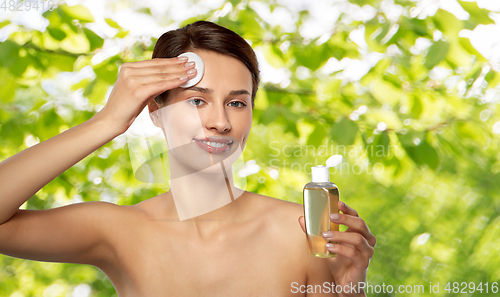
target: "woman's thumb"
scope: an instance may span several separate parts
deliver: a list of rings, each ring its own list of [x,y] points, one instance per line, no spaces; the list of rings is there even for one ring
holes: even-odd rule
[[[305,225],[305,223],[304,216],[300,216],[298,219],[299,224],[301,227],[304,233],[306,232]]]

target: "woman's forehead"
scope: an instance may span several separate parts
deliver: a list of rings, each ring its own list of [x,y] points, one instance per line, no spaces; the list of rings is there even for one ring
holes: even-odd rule
[[[201,88],[210,89],[215,92],[220,91],[231,92],[237,90],[247,90],[251,95],[252,89],[252,77],[250,72],[246,66],[239,60],[233,57],[211,51],[200,50],[195,52],[202,58],[205,65],[205,72],[200,82],[196,86]]]

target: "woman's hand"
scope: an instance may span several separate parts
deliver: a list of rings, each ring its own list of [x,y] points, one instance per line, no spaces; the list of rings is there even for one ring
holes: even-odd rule
[[[128,129],[135,119],[143,110],[150,100],[152,100],[157,96],[166,91],[178,87],[197,74],[194,68],[194,62],[187,63],[187,57],[181,57],[179,58],[158,58],[137,62],[124,63],[120,68],[117,80],[105,106],[96,116],[106,122],[108,127],[115,129],[118,134],[122,134]]]
[[[345,232],[335,231],[328,231],[323,233],[323,237],[328,241],[339,243],[337,244],[326,243],[326,249],[338,255],[333,258],[327,258],[328,264],[336,285],[350,287],[351,283],[356,286],[356,292],[343,292],[343,296],[365,296],[364,292],[360,293],[357,285],[361,282],[366,282],[367,271],[369,264],[374,252],[374,247],[376,243],[376,238],[370,231],[364,220],[360,218],[357,212],[343,202],[339,201],[338,206],[343,213],[336,214],[332,214],[330,219],[334,223],[349,226]],[[298,221],[305,233],[304,217],[300,216]]]

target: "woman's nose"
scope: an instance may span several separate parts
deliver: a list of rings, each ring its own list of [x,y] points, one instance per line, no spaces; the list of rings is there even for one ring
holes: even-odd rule
[[[217,132],[222,133],[223,133],[227,132],[231,130],[231,125],[227,117],[226,111],[225,111],[224,107],[215,107],[211,110],[210,110],[208,114],[206,119],[205,126],[208,130],[217,130]]]

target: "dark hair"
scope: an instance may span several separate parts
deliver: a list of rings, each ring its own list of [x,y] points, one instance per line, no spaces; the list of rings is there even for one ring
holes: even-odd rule
[[[185,52],[196,49],[211,51],[230,56],[239,60],[247,67],[252,76],[252,109],[254,106],[254,101],[259,82],[259,72],[257,59],[255,53],[249,44],[238,34],[226,28],[211,22],[205,21],[198,21],[184,27],[164,33],[158,40],[153,51],[152,58],[173,58]],[[168,90],[160,95],[154,100],[162,100],[167,97]]]

